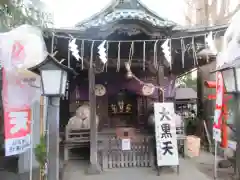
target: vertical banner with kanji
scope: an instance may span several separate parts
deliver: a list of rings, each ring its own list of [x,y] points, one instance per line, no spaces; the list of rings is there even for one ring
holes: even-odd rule
[[[5,155],[8,156],[19,154],[24,152],[28,149],[30,148],[31,142],[31,136],[30,138],[31,130],[31,112],[29,108],[25,109],[18,109],[20,110],[14,109],[10,109],[9,111],[5,109],[4,115],[5,121]]]
[[[19,27],[1,35],[0,42],[0,56],[2,68],[2,94],[4,114],[5,149],[5,155],[8,156],[19,154],[24,152],[31,147],[32,134],[31,129],[33,121],[31,114],[31,106],[34,101],[40,97],[40,90],[39,85],[40,80],[39,76],[28,71],[27,69],[39,63],[45,59],[46,55],[45,44],[40,30],[34,27],[27,25],[23,25]]]
[[[154,103],[154,107],[155,127],[156,144],[157,156],[157,162],[158,166],[175,166],[179,165],[178,150],[177,143],[176,126],[174,116],[174,104],[172,103]]]
[[[216,75],[216,103],[214,116],[213,131],[213,139],[219,142],[221,142],[221,128],[222,120],[223,110],[222,112],[223,104],[224,88],[224,84],[222,74],[221,72],[217,72]]]

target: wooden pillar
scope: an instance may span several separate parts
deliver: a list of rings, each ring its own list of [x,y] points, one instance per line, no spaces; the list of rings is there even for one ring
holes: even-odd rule
[[[101,172],[100,168],[98,164],[97,155],[97,134],[96,115],[96,104],[95,85],[95,74],[94,70],[92,66],[92,62],[90,62],[90,66],[88,71],[89,85],[89,96],[90,114],[90,166],[87,171],[88,174],[98,174]]]

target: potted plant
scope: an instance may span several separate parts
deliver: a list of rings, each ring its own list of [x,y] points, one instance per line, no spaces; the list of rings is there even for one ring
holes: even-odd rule
[[[34,149],[35,151],[35,155],[36,159],[39,164],[40,168],[40,173],[41,179],[44,179],[46,174],[46,168],[47,156],[46,139],[45,135],[44,135],[40,137],[40,143],[36,145],[35,149]]]

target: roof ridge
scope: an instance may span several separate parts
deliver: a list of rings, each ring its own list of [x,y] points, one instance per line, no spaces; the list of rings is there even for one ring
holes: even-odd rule
[[[92,20],[93,19],[98,16],[105,12],[107,9],[113,8],[117,6],[118,2],[117,1],[119,0],[111,0],[111,2],[106,6],[98,12],[94,13],[93,15],[88,18],[85,19],[81,21],[74,25],[76,26],[74,27],[79,26],[80,26],[85,23]]]
[[[179,25],[177,23],[173,21],[168,19],[168,18],[163,17],[159,15],[158,14],[158,13],[151,9],[147,7],[148,6],[141,1],[143,0],[137,0],[140,5],[152,14],[156,17],[160,19],[168,21],[174,23],[175,25]]]
[[[133,9],[135,8],[129,9],[123,9],[125,8],[119,9],[114,9],[119,5],[120,1],[118,0],[113,0],[106,6],[100,11],[94,14],[88,18],[84,20],[79,22],[80,23],[75,24],[75,27],[79,27],[83,25],[88,22],[92,21],[102,14],[104,13],[107,14],[113,13],[108,11],[110,10],[113,10],[113,12],[119,10],[119,11],[128,10],[137,10],[139,9]],[[151,15],[152,17],[157,19],[159,21],[165,22],[170,25],[174,27],[174,26],[178,25],[177,23],[173,21],[158,15],[157,13],[150,9],[140,0],[136,0],[137,3],[145,10],[147,14]],[[143,10],[138,10],[140,11],[141,11],[145,12]]]

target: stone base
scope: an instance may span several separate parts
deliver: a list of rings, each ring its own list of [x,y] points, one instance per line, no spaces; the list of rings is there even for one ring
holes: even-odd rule
[[[218,167],[221,168],[228,168],[232,166],[233,164],[232,165],[231,161],[227,160],[220,160],[218,163]]]
[[[32,180],[40,180],[40,169],[39,168],[35,168],[34,170],[33,168],[32,175]],[[29,179],[30,173],[31,172],[27,172],[23,173],[20,173],[19,176],[19,180],[25,180]]]
[[[100,166],[97,164],[90,164],[86,172],[86,174],[91,175],[96,175],[101,173],[102,172]]]

